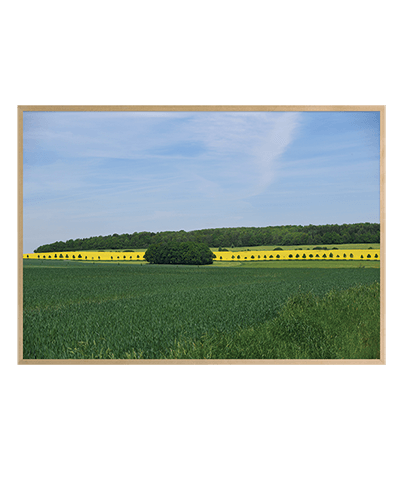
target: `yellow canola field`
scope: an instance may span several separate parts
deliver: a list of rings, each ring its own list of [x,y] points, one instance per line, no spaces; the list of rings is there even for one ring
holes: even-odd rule
[[[63,259],[76,260],[99,261],[115,260],[124,261],[144,261],[143,257],[146,251],[140,252],[118,252],[114,251],[109,252],[87,251],[65,251],[63,252],[41,253],[34,253],[24,254],[22,258],[29,259]]]
[[[301,259],[314,260],[319,260],[323,259],[332,260],[380,260],[380,249],[353,249],[351,250],[292,250],[258,251],[213,251],[216,256],[215,261],[268,261]],[[70,252],[34,253],[24,254],[22,258],[29,259],[62,259],[92,261],[144,261],[145,251],[139,252],[122,252],[72,251]]]
[[[243,251],[235,252],[213,251],[216,256],[216,261],[244,261],[281,260],[306,259],[311,260],[329,259],[364,260],[376,260],[380,259],[380,249],[363,249],[341,250],[285,250],[263,251]]]

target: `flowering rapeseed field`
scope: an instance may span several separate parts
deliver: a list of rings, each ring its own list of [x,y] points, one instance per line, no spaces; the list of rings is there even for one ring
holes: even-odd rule
[[[265,261],[288,260],[349,260],[380,260],[380,249],[320,250],[299,250],[250,251],[213,251],[216,256],[215,261]],[[87,261],[144,261],[144,257],[145,251],[139,252],[122,252],[112,251],[108,252],[90,251],[74,251],[66,252],[38,253],[29,253],[23,255],[24,259],[63,259]]]
[[[216,256],[216,261],[220,260],[227,261],[244,261],[283,260],[292,260],[296,259],[303,260],[318,260],[322,259],[333,260],[376,260],[380,259],[380,249],[365,249],[337,250],[299,250],[285,250],[263,251],[241,251],[235,252],[227,251],[213,252]]]
[[[89,251],[66,251],[62,252],[40,253],[31,253],[22,255],[24,259],[63,259],[87,261],[111,261],[109,260],[118,261],[144,261],[144,257],[145,251],[141,252],[121,252],[113,251],[109,252]]]

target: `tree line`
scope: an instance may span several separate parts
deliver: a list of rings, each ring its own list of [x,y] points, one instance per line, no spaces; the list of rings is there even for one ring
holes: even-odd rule
[[[146,249],[155,244],[171,242],[190,242],[203,243],[213,248],[225,247],[272,246],[283,246],[329,244],[380,243],[380,223],[357,223],[356,224],[328,225],[311,225],[303,226],[294,225],[259,227],[216,228],[197,230],[187,232],[183,230],[179,231],[149,232],[135,232],[131,234],[116,234],[105,236],[98,236],[60,241],[40,246],[33,252],[37,253],[86,250],[139,249]]]

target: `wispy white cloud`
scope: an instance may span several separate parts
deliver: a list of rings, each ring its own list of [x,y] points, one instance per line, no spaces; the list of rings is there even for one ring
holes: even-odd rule
[[[277,167],[276,163],[286,151],[289,145],[294,139],[294,135],[299,125],[301,113],[297,112],[291,112],[289,113],[284,113],[276,119],[267,134],[261,142],[257,144],[254,162],[258,168],[259,178],[257,189],[259,193],[263,192],[274,180],[276,176]]]
[[[205,147],[204,154],[200,157],[212,167],[212,174],[211,178],[205,171],[205,178],[214,179],[218,189],[232,198],[241,199],[260,194],[274,181],[276,173],[276,164],[293,140],[299,123],[300,113],[257,113],[230,113],[225,116],[214,113],[207,113],[203,117],[195,116],[189,124],[187,135],[195,140],[203,142]]]

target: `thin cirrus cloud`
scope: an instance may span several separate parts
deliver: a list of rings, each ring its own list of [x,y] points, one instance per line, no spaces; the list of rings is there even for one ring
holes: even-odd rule
[[[202,116],[195,116],[188,124],[184,133],[187,139],[192,139],[195,144],[199,144],[203,146],[198,155],[194,157],[190,170],[190,178],[199,177],[199,190],[209,193],[211,197],[224,198],[233,201],[247,199],[264,191],[275,178],[276,167],[275,163],[287,148],[288,144],[293,141],[293,134],[299,123],[300,113],[246,113],[230,113],[226,115],[215,113],[209,113]]]

